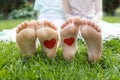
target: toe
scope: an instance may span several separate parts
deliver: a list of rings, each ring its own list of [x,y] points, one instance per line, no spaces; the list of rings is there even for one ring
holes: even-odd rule
[[[23,28],[27,28],[29,26],[29,22],[27,21],[25,21],[23,27]]]
[[[101,32],[101,30],[97,24],[93,23],[93,27],[99,32]]]
[[[73,19],[71,18],[69,19],[64,23],[63,24],[61,27],[62,29],[68,25],[69,24],[73,23]]]
[[[89,20],[87,22],[88,27],[89,26],[94,26],[94,23]]]
[[[87,25],[91,27],[92,27],[99,32],[101,32],[101,30],[97,24],[91,21],[87,21]]]
[[[46,20],[43,22],[44,26],[45,27],[49,27],[55,30],[57,30],[57,27],[51,22]]]
[[[31,20],[29,26],[29,28],[35,28],[36,24],[36,20]]]
[[[42,22],[39,20],[36,21],[35,29],[38,29],[42,27]]]
[[[18,27],[16,31],[18,33],[24,29],[25,28],[25,24],[23,24],[26,22],[21,23]]]
[[[97,24],[92,25],[95,27],[98,32],[101,32],[101,30]]]
[[[17,30],[16,28],[16,33],[19,33],[20,31],[19,27],[21,26],[19,24]]]
[[[73,21],[73,19],[71,18],[67,20],[67,25],[72,23]]]
[[[62,29],[66,26],[66,22],[62,24],[61,29]]]
[[[49,21],[48,20],[44,20],[43,22],[44,26],[48,26]]]
[[[100,32],[101,32],[101,30],[98,26],[97,28],[97,31]]]
[[[78,17],[77,17],[75,18],[74,19],[74,24],[77,26],[82,25],[86,22]]]
[[[89,19],[87,22],[88,27],[89,26],[92,27],[97,30],[97,27],[95,23],[90,21]]]

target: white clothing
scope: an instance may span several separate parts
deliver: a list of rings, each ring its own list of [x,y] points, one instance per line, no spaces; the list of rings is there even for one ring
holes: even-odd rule
[[[103,40],[107,40],[111,38],[114,38],[115,37],[120,39],[120,23],[111,23],[104,21],[102,21],[102,20],[98,22],[98,24],[102,31],[102,34]]]
[[[33,9],[37,11],[38,13],[39,11],[38,19],[41,20],[45,20],[45,19],[49,20],[55,24],[57,27],[58,25],[58,30],[60,30],[60,26],[65,20],[65,19],[63,15],[64,15],[62,7],[62,1],[60,0],[35,0],[34,8]]]
[[[48,15],[48,14],[52,15],[56,14],[54,15],[63,15],[62,3],[61,0],[35,0],[34,8],[33,9],[41,13],[39,14],[42,15]]]
[[[15,28],[11,29],[6,29],[1,32],[0,33],[0,41],[10,41],[15,42],[16,40],[16,29],[18,28]]]
[[[69,5],[71,12],[71,14],[77,16],[75,15],[82,17],[80,18],[84,18],[84,17],[88,19],[93,19],[91,18],[95,17],[95,12],[96,14],[95,7],[95,1],[93,0],[67,0],[69,1]]]

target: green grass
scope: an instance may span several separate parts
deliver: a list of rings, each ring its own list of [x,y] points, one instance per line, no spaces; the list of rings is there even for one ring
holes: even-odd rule
[[[115,22],[120,23],[120,16],[115,17],[107,16],[102,19],[111,23],[117,23]]]
[[[30,19],[15,19],[11,20],[0,20],[0,31],[2,31],[4,29],[9,29],[13,28],[17,26],[22,22],[26,20],[32,20]]]
[[[104,45],[103,50],[102,58],[100,61],[90,64],[87,59],[87,51],[85,43],[81,40],[78,40],[78,51],[75,58],[73,60],[69,61],[64,60],[62,56],[62,51],[61,47],[59,48],[57,53],[57,57],[53,60],[48,59],[45,54],[42,50],[40,46],[39,47],[37,50],[37,51],[36,55],[28,58],[29,57],[21,57],[20,54],[19,49],[16,43],[11,42],[7,42],[7,43],[1,41],[0,44],[0,80],[120,80],[120,40],[116,38],[115,38],[108,41],[105,41],[103,45]],[[15,20],[9,21],[5,20],[0,22],[0,26],[3,25],[3,27],[0,27],[1,30],[5,29],[3,28],[11,28],[17,25],[23,21],[25,20]],[[9,27],[8,27],[8,23],[10,24]]]

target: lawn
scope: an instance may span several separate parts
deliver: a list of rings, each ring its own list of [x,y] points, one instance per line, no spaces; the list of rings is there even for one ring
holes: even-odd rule
[[[85,43],[81,40],[78,40],[78,51],[75,58],[73,60],[69,61],[64,60],[62,56],[62,51],[61,47],[59,48],[57,53],[57,57],[53,60],[48,59],[45,54],[42,50],[40,46],[39,47],[37,50],[37,55],[30,57],[21,57],[20,54],[18,47],[16,44],[16,43],[11,42],[7,42],[7,43],[1,41],[0,44],[0,80],[120,80],[120,40],[116,38],[115,38],[108,41],[105,41],[103,45],[104,45],[103,50],[102,58],[100,61],[90,64],[87,59],[87,51]],[[0,21],[0,31],[6,28],[10,29],[21,23],[23,21],[25,21],[25,19],[20,19],[16,20],[8,20]],[[120,20],[119,18],[105,17],[103,19],[107,21],[114,22],[120,22]]]

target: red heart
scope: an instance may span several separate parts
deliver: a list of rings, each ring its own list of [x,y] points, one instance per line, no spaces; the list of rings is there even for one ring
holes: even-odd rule
[[[45,47],[49,48],[47,49],[52,49],[54,46],[56,42],[56,40],[54,39],[50,39],[52,40],[45,40],[44,43]]]
[[[69,46],[70,46],[74,43],[75,39],[73,38],[66,38],[68,39],[64,39],[64,43],[65,43]]]

